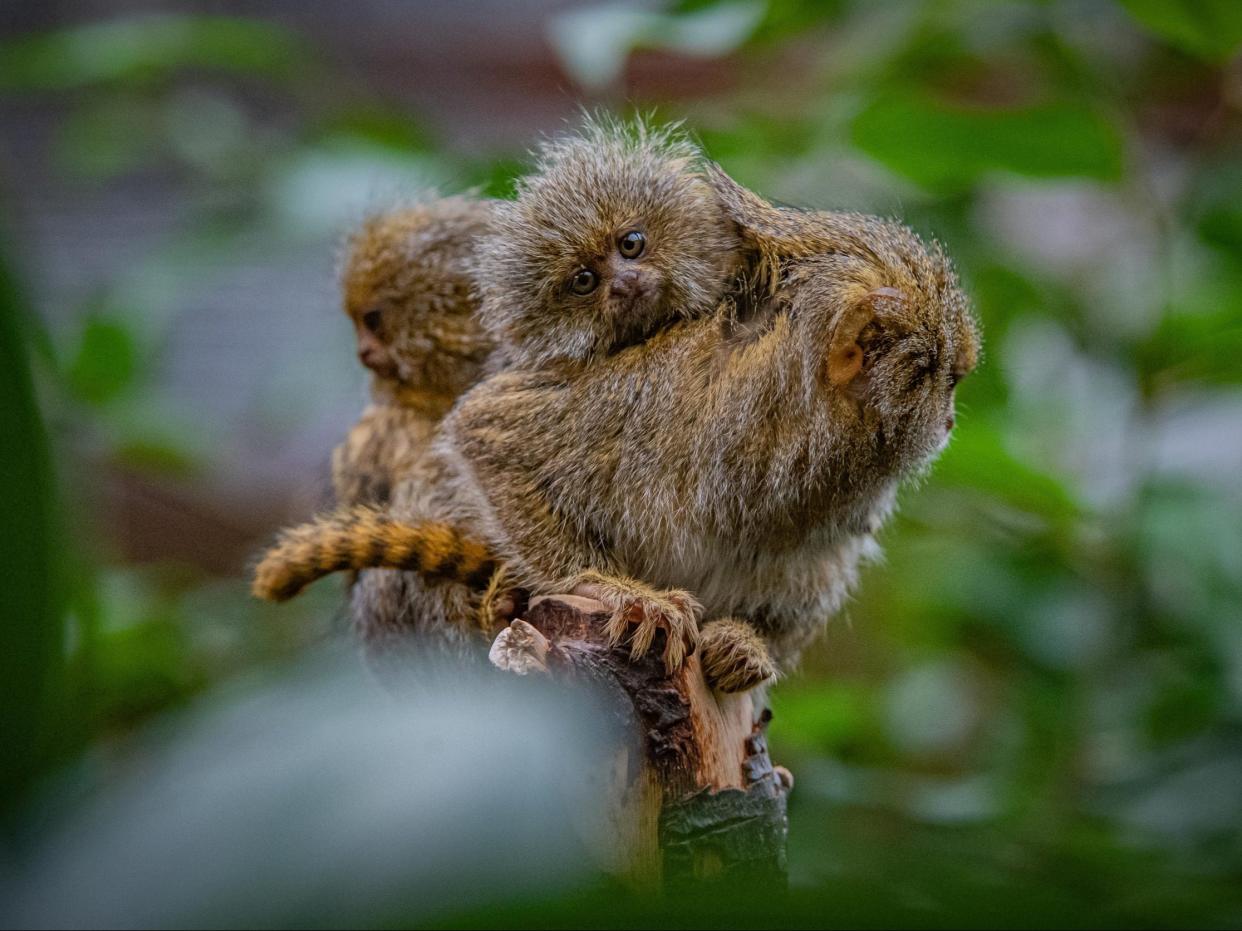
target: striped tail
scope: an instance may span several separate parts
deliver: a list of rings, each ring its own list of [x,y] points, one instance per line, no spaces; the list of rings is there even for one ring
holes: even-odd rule
[[[267,551],[255,571],[251,592],[260,599],[281,602],[293,597],[315,580],[338,571],[383,568],[416,571],[430,579],[460,582],[478,589],[486,586],[498,564],[484,545],[459,533],[451,524],[436,522],[404,523],[373,507],[360,506],[344,509],[283,531],[274,546]]]

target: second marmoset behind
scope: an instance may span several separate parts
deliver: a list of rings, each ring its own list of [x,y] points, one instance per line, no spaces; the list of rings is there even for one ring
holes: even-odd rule
[[[489,232],[494,204],[484,199],[458,196],[427,200],[369,218],[347,242],[341,278],[344,308],[355,328],[359,361],[372,372],[371,402],[332,457],[332,478],[338,505],[387,504],[395,484],[409,474],[438,423],[458,397],[480,379],[494,343],[477,317],[477,303],[469,271],[479,240]]]

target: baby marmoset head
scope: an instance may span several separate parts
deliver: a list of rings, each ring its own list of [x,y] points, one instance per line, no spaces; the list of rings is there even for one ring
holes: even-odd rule
[[[737,253],[736,233],[704,177],[701,152],[676,128],[656,128],[642,121],[625,124],[605,118],[591,118],[578,133],[551,140],[540,148],[534,173],[518,182],[517,199],[499,207],[493,231],[485,240],[476,268],[483,319],[514,361],[539,364],[555,359],[586,360],[643,340],[669,321],[710,312],[729,283]]]
[[[455,397],[481,378],[493,342],[477,316],[477,302],[468,270],[481,237],[490,229],[493,202],[466,197],[449,197],[422,202],[368,219],[347,241],[341,277],[345,311],[355,326],[359,360],[374,373],[377,390],[405,390]]]

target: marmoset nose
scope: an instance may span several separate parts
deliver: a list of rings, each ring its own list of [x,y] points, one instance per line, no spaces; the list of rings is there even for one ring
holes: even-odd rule
[[[954,427],[955,423],[955,419],[953,414],[949,414],[946,420],[946,431],[951,431]]]
[[[640,277],[637,271],[627,270],[619,273],[613,278],[610,287],[610,295],[616,297],[633,297],[640,289]]]

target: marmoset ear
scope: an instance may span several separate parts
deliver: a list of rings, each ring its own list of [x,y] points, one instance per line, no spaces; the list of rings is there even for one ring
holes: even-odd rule
[[[828,251],[833,242],[821,216],[791,208],[778,207],[736,182],[718,164],[707,162],[704,176],[726,216],[732,220],[743,243],[768,258],[794,258]]]
[[[706,180],[713,191],[723,211],[739,228],[740,233],[747,238],[758,238],[771,226],[777,208],[731,178],[717,163],[708,161],[705,165]]]
[[[835,323],[830,337],[827,364],[827,372],[830,383],[839,387],[849,384],[861,371],[866,349],[861,339],[863,332],[872,321],[899,313],[905,300],[904,295],[895,288],[881,287],[868,292],[859,301],[844,308]]]

